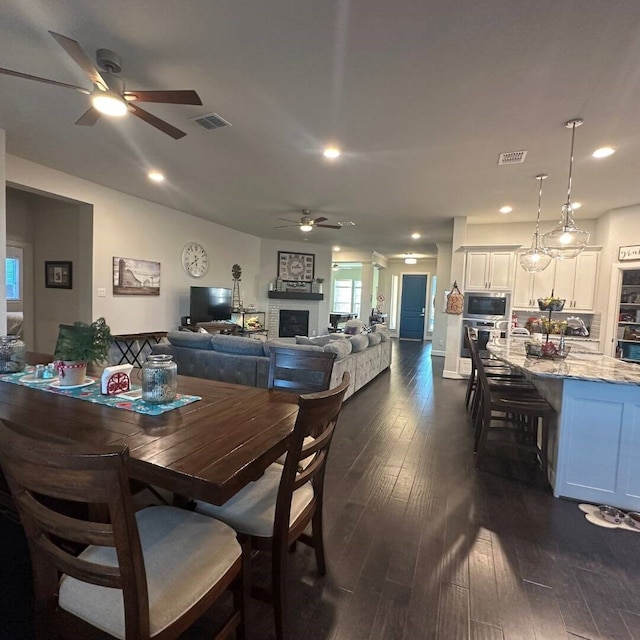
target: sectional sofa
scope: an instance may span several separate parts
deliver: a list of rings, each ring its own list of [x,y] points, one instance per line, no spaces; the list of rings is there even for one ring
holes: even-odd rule
[[[350,371],[351,384],[346,396],[350,396],[391,365],[391,344],[388,331],[382,327],[370,333],[348,336],[341,334],[334,334],[312,338],[300,336],[296,338],[296,344],[280,340],[261,341],[249,338],[226,335],[214,335],[181,331],[171,332],[167,335],[168,342],[153,345],[152,354],[171,354],[178,367],[178,374],[267,388],[270,348],[279,346],[314,351],[328,351],[337,353],[332,375],[331,386],[337,385],[345,371]]]

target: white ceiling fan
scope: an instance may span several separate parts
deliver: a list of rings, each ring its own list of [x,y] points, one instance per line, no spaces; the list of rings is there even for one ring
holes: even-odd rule
[[[339,229],[343,228],[341,223],[335,224],[326,224],[327,218],[322,216],[312,219],[310,209],[302,209],[302,216],[299,222],[283,218],[278,218],[278,219],[291,223],[286,225],[280,225],[273,228],[282,228],[295,226],[299,227],[300,231],[306,233],[310,232],[317,227],[322,228]]]
[[[96,68],[77,41],[49,30],[51,35],[73,60],[86,74],[93,84],[92,90],[58,81],[0,67],[0,74],[26,79],[74,90],[90,96],[91,106],[76,122],[77,125],[89,126],[94,125],[102,114],[110,116],[120,116],[130,113],[175,139],[183,138],[186,133],[138,106],[136,102],[151,102],[169,104],[202,105],[201,99],[194,90],[168,90],[152,91],[138,90],[130,91],[125,89],[124,81],[119,74],[121,70],[121,59],[118,54],[107,49],[97,49],[96,60],[101,72]]]

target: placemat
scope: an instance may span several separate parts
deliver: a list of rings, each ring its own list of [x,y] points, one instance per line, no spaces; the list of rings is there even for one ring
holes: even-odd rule
[[[102,395],[100,387],[100,379],[87,376],[85,385],[75,388],[68,388],[56,387],[57,378],[45,380],[37,379],[33,376],[34,367],[27,367],[23,372],[11,374],[0,375],[0,381],[21,385],[47,392],[80,399],[94,403],[147,415],[158,415],[200,400],[200,396],[178,394],[174,401],[161,404],[150,404],[135,395],[140,393],[140,385],[133,385],[129,392],[115,396]]]

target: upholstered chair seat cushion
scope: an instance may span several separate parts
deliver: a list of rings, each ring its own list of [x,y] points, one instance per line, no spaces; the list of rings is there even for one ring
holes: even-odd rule
[[[272,537],[275,517],[275,509],[279,485],[284,467],[279,464],[272,464],[266,470],[263,476],[248,485],[232,498],[219,507],[200,501],[196,502],[196,511],[226,523],[240,533],[260,537]],[[313,488],[309,482],[294,492],[291,506],[290,523],[294,522],[313,498]]]
[[[147,508],[135,513],[144,557],[149,599],[150,635],[155,636],[178,618],[207,592],[225,573],[241,555],[241,548],[237,541],[235,531],[223,523],[192,512],[170,507],[161,506]],[[123,600],[120,590],[85,583],[64,574],[60,582],[58,606],[117,638],[125,639]],[[109,566],[117,566],[115,548],[90,546],[79,556],[89,561]]]

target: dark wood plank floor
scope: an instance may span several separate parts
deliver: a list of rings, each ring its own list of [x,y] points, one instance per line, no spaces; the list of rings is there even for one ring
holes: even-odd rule
[[[302,545],[289,557],[293,640],[595,640],[640,640],[640,534],[600,528],[588,523],[573,502],[553,498],[550,491],[474,470],[471,432],[463,406],[464,382],[441,379],[442,359],[430,357],[430,344],[394,342],[393,367],[346,402],[332,448],[327,472],[325,514],[328,575],[316,576],[313,553]],[[18,528],[0,517],[0,617],[0,639],[30,640],[28,561]],[[252,600],[251,637],[257,640],[274,639],[270,607]],[[258,564],[259,577],[268,576],[267,563]]]

